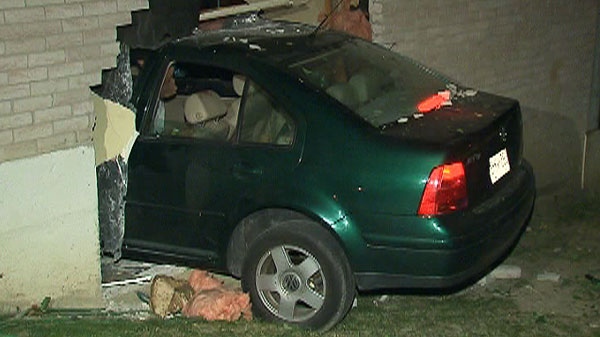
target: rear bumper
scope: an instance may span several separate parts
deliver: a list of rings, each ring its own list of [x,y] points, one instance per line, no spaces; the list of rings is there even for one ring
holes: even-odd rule
[[[457,231],[449,231],[448,239],[439,241],[431,247],[399,247],[369,246],[366,251],[372,261],[377,261],[375,271],[358,271],[354,273],[359,290],[390,289],[438,289],[460,287],[481,278],[500,262],[505,259],[517,243],[530,218],[535,200],[535,180],[530,165],[524,161],[518,182],[489,202],[476,208],[468,213],[441,219],[432,219],[434,226],[449,228],[462,228]],[[394,267],[386,268],[386,264]],[[385,269],[394,271],[389,273]]]

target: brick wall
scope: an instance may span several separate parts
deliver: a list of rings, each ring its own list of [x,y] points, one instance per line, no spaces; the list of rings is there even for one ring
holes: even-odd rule
[[[77,146],[91,142],[91,129],[94,119],[89,87],[101,83],[101,69],[114,67],[119,49],[116,40],[116,27],[131,22],[131,11],[149,7],[146,0],[3,0],[0,3],[0,162]]]
[[[588,117],[599,108],[593,106],[592,93],[594,54],[600,7],[600,0],[565,1],[561,0],[460,0],[450,1],[428,0],[370,0],[370,11],[375,40],[441,71],[462,83],[487,91],[519,99],[524,114],[525,154],[534,165],[540,194],[562,188],[576,190],[581,184],[581,166],[583,150],[583,135],[589,128],[596,127]]]
[[[526,106],[534,106],[543,111],[552,111],[571,116],[574,109],[588,110],[590,101],[596,28],[600,1],[596,0],[565,1],[561,0],[460,0],[452,1],[424,0],[420,1],[396,0],[371,0],[371,14],[376,40],[385,44],[395,43],[395,49],[440,70],[464,83],[517,98]],[[586,129],[586,118],[577,118],[578,129]]]

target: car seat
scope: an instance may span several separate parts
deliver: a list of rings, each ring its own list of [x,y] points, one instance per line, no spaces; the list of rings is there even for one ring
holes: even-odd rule
[[[233,76],[232,82],[233,86],[235,92],[238,97],[234,98],[227,108],[226,113],[223,119],[225,123],[227,123],[229,127],[229,131],[227,136],[228,140],[232,138],[235,132],[237,124],[241,102],[241,97],[243,93],[246,80],[245,76],[238,74]]]
[[[376,97],[381,91],[383,82],[381,78],[374,72],[369,73],[358,73],[352,76],[348,82],[354,89],[359,104],[362,105]]]
[[[359,105],[359,99],[358,99],[356,90],[353,86],[348,83],[338,83],[329,87],[326,91],[329,95],[341,103],[348,107],[352,109]]]
[[[225,104],[217,93],[211,90],[205,90],[190,95],[186,100],[184,108],[184,114],[186,122],[194,126],[193,136],[199,138],[209,138],[226,139],[229,132],[229,125],[220,119],[226,114],[227,108]]]

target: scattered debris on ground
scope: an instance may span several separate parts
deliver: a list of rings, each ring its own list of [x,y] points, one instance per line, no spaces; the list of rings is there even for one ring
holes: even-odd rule
[[[107,311],[118,312],[152,312],[161,318],[166,318],[181,314],[186,317],[201,317],[207,320],[219,320],[234,321],[241,318],[250,320],[252,316],[249,296],[241,291],[239,281],[230,278],[212,274],[205,271],[167,265],[157,265],[126,260],[122,260],[115,264],[108,260],[103,266],[103,282],[102,287]]]
[[[194,292],[187,280],[175,279],[174,277],[163,275],[158,275],[153,278],[151,285],[150,298],[150,307],[155,314],[164,319],[168,315],[178,313],[182,310],[183,306],[190,300]]]
[[[597,259],[598,243],[598,235],[597,216],[576,216],[583,206],[572,205],[561,211],[561,216],[541,214],[534,215],[530,224],[517,246],[502,266],[478,282],[478,286],[472,287],[459,295],[474,298],[486,298],[491,296],[512,301],[520,312],[531,313],[540,317],[564,317],[581,323],[589,328],[597,329],[600,316],[600,266]],[[514,270],[512,266],[520,268],[520,278],[493,278],[500,272],[504,273]]]
[[[376,306],[378,306],[383,303],[387,302],[390,298],[388,295],[381,295],[381,296],[373,300],[373,304]]]
[[[252,318],[249,295],[244,293],[239,289],[232,289],[225,286],[223,281],[218,280],[210,273],[200,270],[193,270],[190,274],[188,280],[175,278],[170,276],[160,275],[154,277],[151,284],[150,305],[154,313],[163,318],[172,315],[180,313],[186,317],[201,317],[207,320],[217,320],[236,321],[242,317],[248,320]]]
[[[521,278],[521,274],[522,272],[520,267],[519,266],[504,264],[499,266],[490,273],[489,276],[495,279],[517,279]]]
[[[560,274],[555,273],[551,272],[545,272],[538,274],[536,278],[538,281],[542,281],[559,282],[560,278]]]

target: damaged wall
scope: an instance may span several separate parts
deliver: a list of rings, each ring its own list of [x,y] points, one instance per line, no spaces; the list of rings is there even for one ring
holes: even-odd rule
[[[53,305],[72,306],[98,306],[100,274],[98,247],[98,226],[96,176],[91,138],[94,119],[89,87],[100,83],[102,69],[114,67],[119,48],[116,38],[116,27],[131,22],[131,11],[148,7],[147,0],[82,0],[74,2],[58,0],[2,0],[0,6],[0,248],[0,312],[41,302],[43,296],[53,296]]]
[[[89,87],[100,83],[102,70],[114,67],[119,48],[116,27],[132,23],[131,11],[149,8],[148,0],[80,0],[76,1],[50,0],[2,0],[0,4],[0,178],[0,245],[3,249],[0,256],[0,312],[41,302],[41,296],[51,295],[54,299],[53,304],[65,306],[98,305],[99,267],[96,177],[91,139],[94,119]],[[314,4],[323,0],[313,0],[302,10],[316,12]],[[218,1],[207,0],[199,2],[214,3]]]
[[[591,89],[598,14],[600,9],[600,0],[573,1],[551,0],[517,1],[473,0],[469,1],[441,2],[434,0],[413,1],[370,0],[370,11],[375,40],[437,69],[469,86],[519,99],[523,109],[525,138],[525,155],[533,164],[536,174],[539,196],[549,195],[559,192],[574,192],[580,189],[584,134],[590,128],[588,122],[592,93]]]

